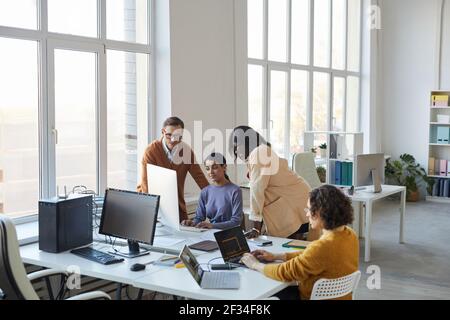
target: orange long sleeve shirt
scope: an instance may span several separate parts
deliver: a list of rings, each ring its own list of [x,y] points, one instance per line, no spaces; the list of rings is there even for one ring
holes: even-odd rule
[[[300,296],[302,300],[309,300],[311,295],[314,284],[320,278],[334,279],[348,275],[358,270],[359,258],[359,245],[357,236],[351,228],[346,227],[341,231],[333,231],[326,233],[319,239],[313,242],[303,251],[287,253],[287,261],[280,264],[269,264],[264,267],[264,274],[268,277],[280,281],[288,282],[297,281],[299,285]],[[349,300],[353,297],[350,294],[340,299]]]

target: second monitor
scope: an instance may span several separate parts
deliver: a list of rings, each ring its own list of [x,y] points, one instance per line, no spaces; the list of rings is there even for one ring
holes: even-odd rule
[[[208,230],[204,228],[198,228],[190,226],[184,226],[180,225],[178,194],[177,175],[176,171],[147,163],[148,191],[149,193],[159,195],[160,197],[160,204],[159,209],[161,221],[163,224],[168,226],[177,231],[191,231],[200,232]]]
[[[385,172],[385,158],[384,154],[380,153],[381,154],[373,154],[357,155],[355,161],[355,167],[356,187],[363,187],[373,185],[373,192],[379,193],[383,190],[381,186],[384,182]]]

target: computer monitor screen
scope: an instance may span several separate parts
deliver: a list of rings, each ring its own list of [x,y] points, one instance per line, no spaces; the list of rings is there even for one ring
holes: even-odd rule
[[[240,226],[236,227],[213,233],[214,235],[220,250],[223,258],[225,262],[239,258],[245,253],[251,252],[246,239]]]
[[[159,195],[154,195],[114,189],[106,189],[99,231],[100,234],[122,238],[135,243],[140,242],[152,245],[154,238],[157,216],[159,205]]]
[[[200,285],[202,273],[203,270],[201,269],[199,264],[197,260],[193,254],[188,247],[186,244],[180,254],[180,259],[194,278]]]
[[[160,196],[159,212],[162,223],[176,230],[180,230],[178,192],[176,171],[153,165],[147,163],[147,174],[148,192]]]
[[[356,173],[355,171],[356,179],[356,187],[376,185],[378,183],[383,184],[385,175],[385,159],[384,154],[366,154],[364,155],[357,155],[355,160],[356,164]],[[373,175],[376,181],[373,181]]]

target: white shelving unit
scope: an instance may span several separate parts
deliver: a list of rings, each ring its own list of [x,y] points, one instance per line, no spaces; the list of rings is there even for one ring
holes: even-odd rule
[[[316,164],[320,163],[325,164],[327,170],[326,181],[327,184],[335,184],[335,165],[336,161],[350,163],[354,163],[354,157],[359,154],[363,154],[363,142],[364,140],[363,133],[357,132],[341,132],[319,131],[306,131],[304,134],[304,139],[305,151],[307,152],[323,143],[327,144],[326,154],[325,158],[320,158],[316,159]],[[352,177],[353,177],[351,185],[354,185],[355,171],[355,166],[353,165]],[[336,146],[335,150],[331,151],[332,141],[335,141]]]
[[[433,106],[432,101],[432,95],[446,95],[450,97],[450,91],[432,91],[430,94],[429,129],[428,146],[428,159],[432,158],[437,159],[446,160],[450,160],[450,144],[437,143],[437,131],[439,126],[444,126],[442,127],[450,126],[450,122],[446,123],[438,122],[437,115],[443,115],[450,116],[450,106]],[[450,175],[444,176],[438,175],[433,168],[430,168],[430,160],[427,166],[428,177],[433,178],[437,181],[440,181],[437,179],[450,179]],[[450,203],[450,197],[431,196],[427,196],[427,201]]]

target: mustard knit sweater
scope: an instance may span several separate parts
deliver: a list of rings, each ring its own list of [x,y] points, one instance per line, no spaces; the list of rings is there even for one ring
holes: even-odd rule
[[[324,234],[320,239],[313,242],[303,251],[299,251],[286,254],[287,261],[280,264],[269,264],[265,266],[264,271],[265,275],[275,280],[287,282],[297,281],[299,285],[300,296],[302,300],[309,300],[311,295],[313,286],[316,281],[321,278],[333,279],[348,275],[358,270],[359,252],[359,245],[357,236],[351,228],[347,227],[340,231],[332,231]],[[352,298],[350,294],[340,299],[348,300]]]

